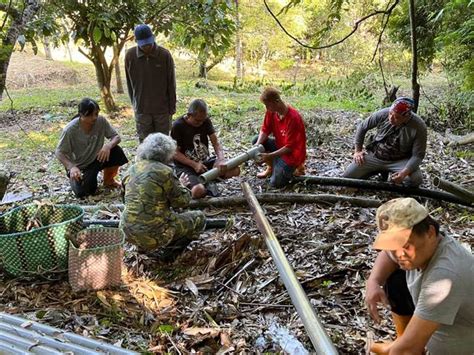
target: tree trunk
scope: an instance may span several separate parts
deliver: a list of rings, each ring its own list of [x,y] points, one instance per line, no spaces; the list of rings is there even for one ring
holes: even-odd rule
[[[417,81],[418,71],[418,60],[417,45],[416,20],[415,15],[416,9],[414,0],[409,0],[409,10],[410,22],[411,38],[412,60],[412,68],[411,75],[412,93],[413,99],[415,103],[414,112],[416,113],[418,109],[419,104],[420,90],[420,86]]]
[[[6,173],[0,171],[0,201],[1,201],[7,189],[8,184],[10,179],[10,175]]]
[[[14,48],[14,46],[20,34],[23,30],[26,24],[30,22],[40,7],[39,0],[30,0],[20,14],[12,15],[13,19],[11,24],[6,32],[6,34],[1,43],[0,68],[0,100],[1,100],[5,86],[7,73],[10,61]]]
[[[97,81],[101,96],[102,100],[104,103],[107,112],[111,113],[117,111],[117,107],[116,105],[110,89],[111,85],[111,77],[112,69],[113,65],[108,65],[104,55],[104,51],[98,46],[93,46],[91,49],[91,56],[96,72]]]
[[[45,58],[48,60],[53,60],[51,52],[50,41],[49,42],[49,37],[45,36],[43,39],[43,46],[45,54]]]
[[[241,82],[243,81],[243,57],[242,38],[240,21],[239,4],[239,0],[235,0],[236,14],[236,55],[235,59],[236,63],[236,76],[238,81]]]
[[[198,77],[200,78],[207,79],[207,65],[206,67],[207,59],[207,54],[203,53],[198,54],[199,72]]]
[[[120,51],[116,44],[113,48],[114,54],[114,64],[116,83],[117,89],[117,93],[122,94],[124,93],[124,91],[121,74],[120,67]]]

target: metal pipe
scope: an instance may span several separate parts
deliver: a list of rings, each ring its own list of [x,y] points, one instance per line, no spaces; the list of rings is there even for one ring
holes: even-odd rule
[[[254,215],[258,228],[263,235],[267,246],[270,252],[278,270],[281,278],[302,321],[314,347],[317,354],[326,355],[338,354],[338,353],[320,322],[303,289],[299,282],[280,245],[260,205],[248,183],[243,183],[242,186],[244,194],[251,209]]]
[[[224,165],[226,169],[232,169],[247,161],[251,159],[255,159],[259,154],[264,152],[265,148],[261,145],[256,146],[237,156],[227,161]],[[204,184],[210,182],[218,177],[220,172],[218,168],[214,168],[204,173],[199,176],[199,181]]]
[[[470,207],[474,207],[474,204],[469,202],[454,195],[446,192],[433,190],[422,188],[409,187],[392,183],[382,182],[370,180],[355,179],[339,177],[307,176],[295,177],[294,181],[310,184],[334,186],[342,186],[374,190],[378,190],[394,192],[404,195],[426,197],[462,205]]]
[[[466,201],[467,202],[474,203],[474,192],[468,190],[460,186],[459,185],[439,177],[433,177],[433,185],[443,190],[453,194]]]

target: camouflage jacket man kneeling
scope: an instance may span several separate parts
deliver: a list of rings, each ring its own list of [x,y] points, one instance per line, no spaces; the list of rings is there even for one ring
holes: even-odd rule
[[[140,252],[151,252],[177,243],[182,244],[183,238],[189,243],[203,229],[205,224],[205,215],[200,211],[189,211],[181,213],[177,213],[172,209],[188,207],[191,198],[190,191],[184,187],[188,182],[188,177],[184,174],[178,180],[171,167],[167,165],[171,160],[176,150],[176,142],[171,138],[159,132],[148,136],[138,148],[137,154],[138,160],[129,170],[126,177],[125,208],[121,221],[121,226],[129,242],[136,244]]]

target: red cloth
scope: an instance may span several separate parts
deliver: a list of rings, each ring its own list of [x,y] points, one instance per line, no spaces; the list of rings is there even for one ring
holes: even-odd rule
[[[289,105],[287,114],[280,120],[279,115],[275,112],[267,111],[261,129],[261,131],[267,135],[273,134],[276,142],[277,150],[283,147],[287,147],[291,149],[290,153],[282,155],[281,157],[285,162],[288,165],[296,168],[304,162],[306,158],[306,136],[304,123],[298,111]]]

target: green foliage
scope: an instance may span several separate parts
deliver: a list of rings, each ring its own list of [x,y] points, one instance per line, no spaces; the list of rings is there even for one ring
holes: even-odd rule
[[[474,131],[474,91],[469,91],[463,92],[458,90],[455,85],[451,84],[451,87],[448,89],[445,97],[441,97],[436,101],[435,106],[431,105],[421,112],[425,118],[426,117],[427,124],[434,129],[443,132],[447,128],[455,129],[462,126],[466,132]]]
[[[231,2],[224,0],[198,0],[185,3],[181,9],[183,21],[177,23],[171,34],[171,40],[176,44],[187,49],[196,54],[201,65],[205,66],[209,60],[215,64],[222,60],[232,44],[232,38],[236,29],[235,24],[231,15],[232,11]]]

